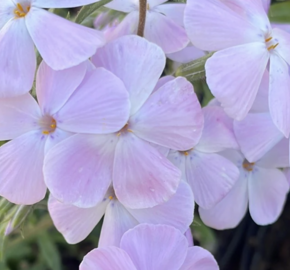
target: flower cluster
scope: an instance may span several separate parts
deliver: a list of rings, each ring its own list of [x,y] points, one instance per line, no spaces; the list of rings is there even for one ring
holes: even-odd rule
[[[268,0],[187,0],[187,4],[169,3],[165,0],[147,0],[145,16],[144,38],[136,35],[141,13],[140,0],[113,0],[106,5],[107,10],[116,10],[125,13],[122,18],[103,12],[95,19],[94,30],[52,14],[50,8],[71,8],[99,2],[94,0],[0,0],[0,140],[7,142],[0,147],[0,195],[13,203],[21,205],[33,205],[44,199],[49,190],[48,209],[55,226],[68,243],[74,244],[84,240],[103,217],[99,247],[87,254],[80,266],[81,270],[153,269],[160,270],[217,270],[218,266],[212,255],[201,247],[192,246],[190,228],[193,221],[195,202],[199,207],[199,215],[205,224],[216,229],[235,228],[248,210],[256,224],[265,225],[275,222],[281,213],[290,187],[288,183],[290,119],[290,26],[271,24],[267,15],[270,4]],[[206,81],[215,99],[202,108],[191,82],[183,77],[165,76],[166,57],[178,63],[175,67],[209,54],[213,54],[205,63]],[[43,60],[39,65],[35,49]]]

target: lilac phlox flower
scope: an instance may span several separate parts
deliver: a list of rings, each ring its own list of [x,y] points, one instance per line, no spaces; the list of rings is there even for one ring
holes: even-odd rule
[[[178,151],[172,150],[168,157],[183,173],[183,178],[187,180],[193,191],[195,201],[200,206],[207,209],[212,207],[225,197],[234,185],[239,176],[239,169],[230,161],[217,153],[226,149],[238,149],[238,145],[235,138],[233,130],[233,121],[224,112],[222,108],[213,105],[203,108],[203,110],[205,121],[202,136],[199,142],[190,149],[183,151]]]
[[[183,20],[185,4],[177,3],[169,3],[163,4],[168,0],[147,0],[147,10],[144,37],[150,41],[160,46],[166,54],[176,52],[188,46],[189,40],[183,26]],[[112,9],[124,12],[128,14],[115,30],[113,34],[114,38],[130,34],[136,34],[137,32],[139,17],[139,0],[114,0],[106,6]]]
[[[81,208],[71,205],[64,204],[58,201],[51,196],[48,203],[48,208],[51,216],[56,228],[62,233],[68,243],[74,244],[79,242],[86,238],[93,229],[99,222],[104,214],[104,219],[100,236],[99,247],[112,246],[119,246],[122,235],[128,230],[134,227],[140,223],[164,224],[173,226],[178,229],[184,234],[193,220],[194,204],[192,193],[190,188],[186,183],[182,182],[176,192],[169,201],[151,208],[137,209],[131,209],[119,202],[111,186],[102,201],[92,208]]]
[[[130,117],[125,125],[115,134],[101,136],[91,135],[75,135],[62,142],[50,150],[46,157],[44,167],[45,181],[53,196],[64,203],[73,204],[80,207],[93,207],[104,197],[108,187],[112,182],[118,200],[123,204],[133,209],[153,207],[168,200],[176,191],[181,179],[181,172],[160,152],[153,145],[179,150],[185,150],[191,148],[200,138],[203,125],[203,117],[200,105],[191,84],[183,78],[179,77],[165,84],[152,94],[165,65],[165,56],[160,47],[137,36],[125,36],[109,43],[98,51],[92,60],[95,65],[108,69],[123,81],[131,99],[131,108]]]
[[[65,8],[80,6],[98,1],[94,0],[1,0],[0,9],[0,97],[8,97],[25,94],[32,88],[36,67],[36,56],[34,46],[35,45],[41,56],[49,66],[56,70],[61,70],[75,66],[86,60],[96,52],[97,48],[104,44],[104,38],[101,32],[70,22],[43,9],[46,8]]]
[[[218,229],[227,229],[236,227],[243,218],[247,211],[248,207],[252,218],[258,225],[267,225],[275,222],[282,212],[287,196],[289,189],[289,184],[285,175],[279,168],[288,166],[289,160],[288,140],[284,139],[279,143],[260,159],[250,163],[240,152],[232,150],[224,153],[224,155],[236,164],[240,170],[240,177],[228,195],[214,207],[208,210],[199,208],[200,217],[206,225]]]
[[[36,89],[38,102],[28,93],[17,97],[0,99],[0,140],[12,140],[0,147],[0,195],[12,202],[18,204],[33,204],[44,198],[46,191],[46,186],[43,179],[42,167],[45,153],[56,144],[75,133],[85,133],[104,134],[117,131],[126,123],[129,115],[130,106],[128,94],[122,82],[110,72],[102,68],[89,71],[88,62],[83,63],[75,67],[61,71],[54,71],[42,61],[37,74]]]
[[[80,270],[138,270],[144,270],[148,269],[161,270],[187,270],[191,269],[200,270],[218,270],[219,268],[213,256],[207,251],[200,247],[189,247],[186,238],[176,229],[167,225],[160,225],[142,224],[126,232],[123,236],[121,240],[120,248],[116,247],[97,248],[88,253],[84,258],[80,266]]]
[[[290,132],[290,77],[289,73],[290,55],[289,44],[290,46],[290,34],[278,28],[272,28],[261,0],[241,0],[229,1],[234,3],[239,8],[239,12],[220,0],[207,0],[203,1],[193,0],[188,0],[185,12],[185,27],[192,42],[195,46],[203,50],[214,51],[218,51],[206,62],[206,67],[207,82],[213,94],[221,103],[227,113],[232,117],[238,120],[243,119],[247,114],[252,106],[256,96],[264,73],[269,64],[269,107],[271,115],[275,124],[287,138]]]

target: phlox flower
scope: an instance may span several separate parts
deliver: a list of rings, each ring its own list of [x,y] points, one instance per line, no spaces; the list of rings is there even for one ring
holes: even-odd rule
[[[161,270],[187,270],[191,269],[200,270],[218,270],[219,268],[213,256],[207,251],[200,247],[189,247],[185,236],[178,230],[168,225],[157,225],[143,224],[135,227],[124,234],[121,240],[120,248],[116,247],[97,248],[88,253],[84,258],[80,266],[80,270],[102,270],[106,269],[115,270],[144,270],[148,269]]]
[[[183,177],[190,185],[192,189],[196,203],[200,206],[207,209],[211,208],[226,196],[226,195],[231,189],[233,187],[239,176],[239,170],[232,162],[217,153],[226,149],[238,149],[238,145],[235,138],[233,130],[233,121],[224,113],[223,109],[215,105],[203,107],[204,121],[204,127],[201,138],[192,148],[185,151],[181,151],[171,150],[168,156],[169,160],[179,168],[180,168],[183,173]]]
[[[140,223],[163,224],[170,225],[178,229],[184,234],[193,220],[194,204],[192,193],[190,188],[186,183],[182,182],[178,188],[177,192],[171,197],[169,201],[151,208],[137,209],[131,209],[122,204],[115,195],[111,186],[102,201],[92,208],[81,208],[71,205],[64,204],[58,201],[51,196],[48,203],[48,208],[51,216],[56,228],[62,233],[68,243],[74,244],[79,242],[86,238],[93,229],[99,222],[103,215],[104,218],[98,247],[113,246],[119,246],[122,235],[128,230],[134,227]]]
[[[290,132],[290,77],[289,73],[290,55],[290,34],[278,28],[272,28],[265,10],[266,3],[259,0],[237,0],[233,1],[207,0],[203,1],[189,0],[185,10],[185,27],[193,44],[202,50],[217,51],[207,62],[205,66],[208,84],[212,92],[230,116],[238,120],[244,119],[252,106],[264,73],[269,64],[269,109],[275,124],[287,138]],[[226,4],[230,1],[236,8]]]
[[[92,70],[86,62],[72,68],[61,71],[54,71],[42,61],[37,74],[36,85],[36,91],[38,102],[28,93],[17,97],[0,99],[0,140],[12,140],[0,147],[0,195],[12,202],[18,204],[33,204],[44,198],[46,191],[46,186],[43,179],[42,167],[45,153],[54,145],[75,133],[85,133],[104,134],[117,131],[127,122],[130,106],[127,92],[122,82],[110,72],[102,68]]]
[[[289,189],[289,184],[285,175],[279,168],[288,166],[289,160],[289,153],[286,139],[283,139],[280,143],[260,159],[250,163],[240,152],[232,150],[223,154],[236,164],[240,170],[240,177],[230,192],[214,207],[208,210],[199,208],[200,217],[206,225],[218,229],[227,229],[236,227],[246,214],[248,207],[252,218],[258,225],[267,225],[275,222],[282,212],[287,196]]]
[[[1,0],[0,9],[0,97],[9,97],[24,94],[31,90],[36,69],[36,56],[34,46],[36,47],[42,57],[49,66],[56,70],[62,70],[77,65],[86,60],[95,53],[97,48],[103,45],[104,41],[103,35],[98,31],[70,22],[43,9],[46,8],[65,8],[80,6],[98,1],[94,0]]]
[[[144,37],[148,40],[160,46],[166,54],[176,52],[188,46],[189,40],[183,26],[183,20],[185,4],[177,3],[169,3],[163,4],[168,0],[147,0],[147,10],[145,27],[144,32]],[[113,0],[112,2],[106,5],[106,7],[123,12],[128,13],[128,14],[121,23],[117,26],[112,35],[115,38],[125,35],[137,33],[139,18],[139,0]]]
[[[183,78],[179,77],[163,85],[157,90],[153,91],[165,66],[165,56],[160,47],[137,36],[124,36],[107,44],[99,50],[92,60],[95,65],[109,70],[122,80],[130,96],[131,106],[130,116],[126,124],[115,134],[101,136],[93,135],[75,135],[57,145],[49,151],[46,157],[44,167],[45,181],[53,196],[62,202],[82,207],[92,207],[102,200],[109,186],[112,182],[118,200],[123,204],[133,209],[153,207],[168,200],[176,191],[181,178],[181,173],[156,147],[184,150],[191,148],[200,138],[203,125],[203,118],[201,108],[191,84]]]

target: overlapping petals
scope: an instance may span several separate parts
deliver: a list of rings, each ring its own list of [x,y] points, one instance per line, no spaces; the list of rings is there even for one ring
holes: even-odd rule
[[[87,70],[87,64],[85,63],[64,71],[54,71],[43,62],[40,67],[37,77],[37,94],[39,98],[40,105],[38,105],[30,94],[26,94],[13,98],[1,99],[1,113],[0,120],[1,124],[0,135],[1,140],[12,140],[0,148],[0,154],[3,166],[0,166],[0,195],[13,202],[19,204],[33,204],[44,198],[46,190],[42,171],[44,156],[48,150],[61,141],[71,136],[73,132],[94,133],[107,133],[117,131],[127,122],[130,107],[128,94],[123,84],[115,75],[101,68],[91,71]],[[93,78],[90,86],[87,82],[92,77],[103,84],[96,84]],[[111,96],[104,96],[101,91],[106,92],[111,91]],[[70,113],[77,108],[79,110],[77,115]],[[121,105],[113,103],[115,99],[122,102]],[[107,183],[104,189],[109,188]],[[94,127],[89,129],[94,122]],[[82,100],[79,106],[78,100]],[[15,167],[20,168],[15,171]],[[107,109],[102,110],[103,106]]]
[[[210,253],[203,249],[198,247],[192,247],[188,248],[188,244],[186,238],[178,231],[172,227],[164,225],[153,225],[146,224],[139,225],[125,233],[122,238],[120,248],[108,247],[95,249],[86,255],[80,266],[80,270],[105,269],[119,270],[136,269],[152,269],[161,270],[165,269],[180,270],[186,270],[194,267],[198,270],[208,269],[209,270],[217,270],[219,269],[214,258]]]
[[[183,181],[179,187],[175,195],[167,202],[152,208],[136,209],[131,209],[120,203],[112,188],[109,189],[102,201],[92,208],[81,208],[71,205],[61,203],[51,196],[49,200],[48,206],[50,214],[56,227],[63,235],[68,243],[77,243],[85,239],[93,229],[99,222],[104,214],[104,220],[100,237],[99,247],[105,247],[113,245],[119,246],[122,235],[128,230],[140,223],[163,224],[170,225],[178,229],[184,233],[193,220],[194,204],[192,193],[190,187]]]
[[[34,49],[34,45],[48,65],[57,71],[75,66],[86,60],[96,52],[97,48],[104,44],[104,40],[103,35],[99,32],[73,23],[46,11],[41,8],[49,8],[72,7],[91,3],[97,1],[62,1],[60,5],[59,1],[33,0],[28,1],[20,0],[16,3],[9,0],[3,0],[0,6],[1,21],[0,22],[0,86],[0,97],[7,97],[21,95],[31,90],[36,69],[36,57]]]

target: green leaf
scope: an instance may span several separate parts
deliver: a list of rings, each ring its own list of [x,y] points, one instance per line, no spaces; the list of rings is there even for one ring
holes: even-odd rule
[[[182,76],[186,78],[188,80],[193,83],[194,82],[205,78],[205,64],[208,59],[214,54],[212,53],[210,53],[203,57],[193,61],[186,64],[181,65],[177,70],[175,74],[175,76]]]
[[[275,4],[270,7],[269,14],[269,18],[271,22],[286,23],[290,23],[290,2],[288,1],[286,2]]]
[[[47,232],[43,232],[38,238],[38,243],[40,250],[41,254],[49,269],[54,270],[60,270],[62,269],[61,264],[61,260],[59,252],[55,244],[50,237]]]
[[[101,7],[107,4],[113,0],[102,0],[99,2],[88,5],[82,7],[76,17],[75,20],[76,23],[80,24],[90,15],[95,11]]]
[[[215,246],[216,242],[216,238],[213,230],[205,225],[197,215],[195,215],[195,217],[191,227],[193,233],[194,239],[196,239],[200,242],[201,246],[209,250],[210,251],[214,251]]]

